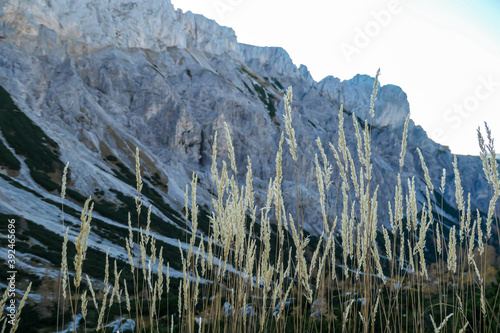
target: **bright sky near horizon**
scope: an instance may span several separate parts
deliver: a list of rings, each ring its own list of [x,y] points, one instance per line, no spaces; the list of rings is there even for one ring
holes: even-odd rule
[[[346,81],[359,73],[374,76],[377,68],[381,68],[380,84],[397,84],[407,93],[413,120],[422,127],[434,141],[449,146],[453,153],[478,155],[476,128],[486,121],[493,131],[493,135],[500,143],[500,2],[496,0],[352,0],[348,1],[332,0],[266,0],[171,0],[175,8],[201,14],[235,30],[239,42],[261,46],[281,46],[288,52],[296,65],[305,64],[317,82],[329,74]]]

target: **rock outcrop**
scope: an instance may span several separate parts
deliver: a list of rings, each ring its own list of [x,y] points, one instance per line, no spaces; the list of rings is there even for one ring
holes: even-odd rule
[[[101,190],[112,196],[111,189],[132,193],[133,187],[116,178],[118,163],[134,171],[133,151],[136,145],[143,151],[146,166],[169,184],[160,192],[164,200],[179,210],[184,201],[183,191],[193,172],[199,174],[200,204],[210,206],[210,181],[211,147],[215,130],[219,133],[218,157],[228,152],[222,125],[227,122],[232,132],[239,170],[246,170],[247,156],[252,160],[258,202],[264,202],[269,177],[274,176],[274,163],[281,132],[284,128],[282,96],[289,85],[294,89],[294,125],[299,145],[299,178],[307,228],[313,232],[321,228],[314,167],[315,141],[318,136],[326,147],[328,142],[338,143],[338,115],[341,103],[345,108],[347,143],[352,153],[357,151],[351,114],[360,122],[368,121],[372,127],[372,156],[375,183],[379,185],[380,223],[388,225],[386,207],[393,194],[399,168],[398,161],[404,122],[411,110],[406,95],[398,86],[381,85],[375,107],[375,118],[371,119],[368,113],[374,78],[362,74],[344,82],[331,76],[315,83],[305,66],[296,67],[285,50],[273,47],[260,47],[238,44],[234,31],[202,16],[174,9],[169,0],[68,0],[3,0],[0,5],[0,85],[9,92],[20,109],[59,145],[63,162],[70,161],[72,182],[69,187],[85,196]],[[419,191],[424,189],[423,173],[415,147],[420,147],[427,162],[434,185],[438,189],[443,167],[448,170],[447,185],[451,190],[444,198],[454,207],[452,156],[449,149],[431,141],[423,129],[410,121],[408,148],[403,178],[415,177]],[[459,156],[464,191],[472,193],[472,202],[481,209],[487,209],[489,191],[479,157]],[[295,167],[288,155],[283,162],[285,176],[283,187],[286,194],[286,206],[293,214],[296,209]],[[43,190],[32,182],[28,173],[21,171],[18,181],[38,191]],[[0,207],[5,214],[19,208],[18,214],[30,214],[20,206],[11,202]],[[341,198],[330,202],[332,216],[341,206]],[[336,198],[339,181],[336,177],[331,197]],[[0,191],[6,193],[10,190],[4,187]]]

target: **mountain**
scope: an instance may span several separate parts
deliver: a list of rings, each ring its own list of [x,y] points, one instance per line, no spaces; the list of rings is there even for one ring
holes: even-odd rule
[[[269,177],[274,176],[276,154],[284,121],[283,97],[288,86],[293,86],[293,122],[298,143],[298,166],[301,197],[307,230],[316,235],[322,226],[313,156],[318,152],[315,141],[319,136],[334,166],[334,158],[326,143],[338,143],[339,109],[343,103],[347,144],[352,153],[358,151],[352,117],[362,126],[371,125],[373,180],[379,187],[379,222],[388,226],[387,202],[393,199],[404,123],[411,109],[406,95],[397,85],[380,86],[373,121],[368,113],[375,78],[360,74],[346,81],[330,76],[316,83],[305,66],[296,67],[284,49],[238,44],[234,31],[202,16],[174,9],[169,0],[36,0],[1,0],[0,5],[0,165],[0,210],[3,220],[12,216],[18,218],[24,239],[19,239],[19,265],[29,273],[41,276],[58,274],[54,267],[60,264],[60,244],[64,233],[59,189],[64,165],[70,162],[64,216],[72,240],[79,230],[79,213],[87,196],[95,200],[94,226],[89,241],[96,269],[102,264],[101,250],[110,247],[111,256],[124,259],[123,238],[127,237],[127,213],[135,211],[135,148],[139,147],[144,182],[143,195],[146,207],[152,205],[152,228],[169,254],[178,256],[177,239],[184,238],[186,223],[183,216],[184,190],[194,173],[199,179],[198,201],[203,209],[199,228],[206,234],[209,229],[208,217],[213,190],[210,175],[213,138],[216,130],[219,134],[217,157],[225,160],[229,149],[224,136],[224,123],[228,123],[235,149],[239,179],[243,184],[248,156],[252,162],[258,206],[264,206]],[[421,149],[435,187],[439,188],[443,168],[447,169],[444,217],[449,225],[455,222],[453,156],[448,148],[430,140],[423,129],[409,120],[408,147],[402,175],[405,192],[407,178],[415,177],[419,201],[424,202],[425,179],[416,148]],[[472,205],[484,211],[488,210],[489,190],[479,157],[457,156],[465,193],[472,192]],[[285,145],[283,190],[288,211],[297,214],[295,166]],[[332,194],[331,216],[341,211],[342,201],[337,189],[340,184],[336,167]],[[173,264],[174,275],[180,276],[179,264]],[[6,258],[6,251],[3,246],[0,258]]]

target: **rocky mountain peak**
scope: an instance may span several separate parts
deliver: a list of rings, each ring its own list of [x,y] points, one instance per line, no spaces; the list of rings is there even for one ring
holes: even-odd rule
[[[209,206],[211,202],[209,179],[214,133],[219,132],[218,157],[228,150],[224,137],[224,122],[228,123],[236,152],[238,170],[246,170],[247,155],[253,160],[257,201],[264,202],[269,177],[274,177],[276,152],[284,122],[282,97],[288,85],[294,88],[293,120],[300,151],[298,170],[302,175],[297,185],[294,177],[283,178],[283,190],[293,194],[300,185],[309,230],[313,232],[320,223],[314,162],[315,140],[319,137],[325,145],[338,139],[338,116],[341,103],[350,117],[346,121],[347,144],[352,153],[357,150],[352,120],[364,125],[366,120],[372,123],[374,182],[381,184],[380,197],[391,197],[399,167],[396,162],[400,147],[403,122],[411,111],[406,94],[396,85],[381,85],[375,105],[375,119],[370,119],[369,108],[374,78],[367,75],[358,75],[343,81],[331,75],[316,83],[304,64],[298,69],[285,49],[277,47],[260,47],[238,43],[234,31],[200,15],[174,9],[169,0],[65,0],[2,0],[0,7],[0,78],[0,83],[26,115],[37,123],[60,146],[62,159],[72,161],[75,190],[86,196],[109,186],[120,192],[134,191],[122,179],[134,161],[127,159],[138,145],[147,157],[153,173],[170,183],[161,197],[174,205],[183,202],[184,187],[194,172],[200,179],[200,203]],[[443,167],[451,170],[452,155],[447,150],[430,140],[422,129],[410,122],[408,146],[404,175],[417,177],[417,187],[424,187],[422,169],[415,149],[420,146],[426,159],[436,161],[429,169],[433,180],[438,185]],[[459,162],[474,172],[464,179],[464,188],[476,189],[477,197],[472,200],[480,208],[486,205],[487,184],[481,174],[480,159],[459,158]],[[283,161],[283,175],[295,175],[295,166],[285,154]],[[286,198],[287,209],[294,213],[296,198]],[[25,171],[20,175],[27,186],[34,183]],[[341,200],[336,200],[329,211],[333,214],[341,207]],[[388,224],[383,210],[380,217],[381,223]],[[90,164],[95,171],[87,171]]]
[[[287,52],[282,47],[260,47],[244,44],[240,44],[240,48],[243,57],[243,61],[251,68],[255,71],[271,77],[282,76],[298,76],[298,69]]]
[[[241,57],[240,51],[235,32],[231,28],[218,25],[216,22],[198,14],[194,14],[190,11],[186,12],[182,12],[179,8],[177,11],[177,20],[182,26],[187,41],[187,45],[204,51],[214,56],[219,56],[226,53],[236,59],[240,59]]]
[[[406,94],[400,87],[390,84],[382,86],[379,85],[379,89],[375,105],[375,117],[372,121],[369,114],[371,94],[373,90],[375,80],[372,76],[358,74],[349,80],[342,81],[329,75],[317,84],[318,88],[332,99],[343,105],[362,119],[365,119],[374,125],[383,127],[388,126],[400,126],[405,120],[410,112],[409,105]]]
[[[145,1],[119,0],[102,1],[98,0],[49,0],[29,1],[5,0],[0,9],[2,35],[19,46],[46,53],[51,52],[50,48],[59,45],[59,51],[64,50],[71,53],[111,46],[123,49],[138,48],[161,52],[170,47],[186,48],[193,44],[199,49],[217,56],[227,52],[239,57],[239,51],[235,34],[232,29],[220,26],[214,21],[190,12],[184,13],[180,10],[175,11],[169,0],[149,0]]]

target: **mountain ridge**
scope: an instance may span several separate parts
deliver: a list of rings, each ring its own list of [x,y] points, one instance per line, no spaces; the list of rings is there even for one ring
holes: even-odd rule
[[[12,97],[19,109],[58,145],[60,163],[70,162],[71,177],[67,187],[73,192],[74,209],[81,204],[81,198],[93,195],[103,205],[114,203],[126,208],[135,191],[133,182],[135,146],[140,148],[145,182],[150,188],[146,203],[166,206],[154,208],[155,215],[179,228],[177,218],[169,213],[169,208],[182,215],[185,187],[195,172],[199,180],[199,204],[208,211],[212,201],[210,172],[213,138],[218,131],[217,158],[226,158],[228,147],[224,135],[224,123],[228,123],[235,149],[238,170],[246,170],[247,156],[252,160],[255,190],[259,206],[264,206],[269,177],[274,177],[275,159],[281,132],[284,128],[282,98],[288,85],[294,88],[293,119],[300,150],[298,162],[301,198],[306,218],[306,230],[318,234],[322,224],[319,208],[314,162],[316,137],[325,145],[329,142],[337,143],[340,104],[344,104],[345,129],[348,147],[355,152],[357,143],[351,118],[362,126],[372,125],[373,181],[380,185],[380,223],[388,226],[387,201],[391,199],[399,168],[398,161],[404,122],[411,110],[406,95],[399,86],[381,85],[375,107],[376,118],[371,119],[368,114],[371,93],[375,79],[366,75],[358,75],[347,81],[328,76],[319,82],[313,80],[306,66],[296,67],[285,49],[238,44],[234,31],[200,15],[175,10],[169,1],[151,0],[146,1],[112,0],[106,3],[97,0],[45,1],[3,0],[0,6],[0,84]],[[427,163],[433,183],[438,189],[443,167],[448,170],[446,186],[453,189],[452,156],[449,149],[431,141],[423,129],[409,120],[408,147],[402,179],[415,177],[417,188],[423,191],[425,182],[416,147],[420,147]],[[9,197],[14,181],[51,200],[57,200],[57,190],[34,180],[25,157],[13,150],[3,133],[2,142],[21,164],[17,175],[8,168],[2,167],[3,182],[0,192],[7,200],[0,205],[0,213],[32,217],[39,198],[27,192],[24,198],[30,204],[23,208],[23,191],[17,187],[15,200]],[[489,190],[479,157],[458,156],[464,189],[474,193],[472,205],[487,211]],[[286,176],[283,182],[287,211],[297,215],[297,186],[295,178]],[[283,175],[295,175],[295,165],[286,153],[283,162]],[[341,211],[342,201],[330,202],[331,218]],[[452,207],[456,207],[453,190],[443,198]],[[60,166],[50,176],[55,186],[62,170]],[[111,223],[103,208],[95,215]],[[102,234],[93,234],[96,245],[98,240],[109,243]],[[48,212],[43,221],[56,218],[57,214]],[[332,153],[328,150],[328,155],[337,173]],[[419,202],[425,202],[424,195],[419,193]],[[335,179],[335,188],[341,183]]]

